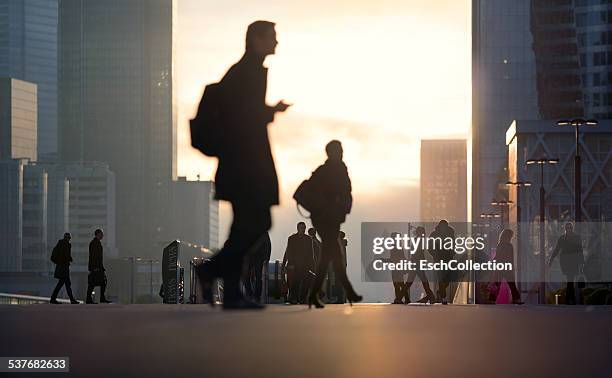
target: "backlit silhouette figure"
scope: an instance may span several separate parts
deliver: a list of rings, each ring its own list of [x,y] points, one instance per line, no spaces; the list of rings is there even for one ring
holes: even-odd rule
[[[287,280],[289,284],[289,301],[291,304],[304,303],[307,294],[308,288],[309,277],[315,269],[313,251],[313,242],[311,237],[306,234],[306,224],[300,221],[297,225],[297,232],[288,237],[287,245],[282,264],[282,273],[287,272]]]
[[[107,284],[107,279],[103,262],[103,247],[101,241],[104,236],[103,230],[97,228],[94,233],[94,237],[89,245],[89,256],[88,269],[89,271],[86,301],[87,304],[95,304],[93,297],[93,291],[95,286],[101,286],[100,297],[100,303],[112,303],[105,296],[105,292]]]
[[[437,301],[445,305],[448,304],[447,295],[447,289],[450,283],[452,271],[446,270],[441,270],[437,272],[438,280]],[[432,243],[432,248],[430,249],[430,253],[437,262],[441,261],[447,263],[454,257],[454,243],[452,247],[446,248],[445,243]],[[435,227],[434,231],[430,234],[430,238],[439,238],[443,241],[448,238],[451,238],[454,242],[455,235],[455,230],[451,227],[449,225],[447,220],[440,220],[439,224]]]
[[[582,243],[579,235],[574,232],[574,225],[569,222],[565,224],[565,231],[564,235],[560,236],[549,260],[549,268],[557,255],[560,255],[560,263],[562,272],[566,277],[567,281],[566,292],[566,304],[576,304],[575,291],[575,279],[584,263],[584,258],[582,250]]]
[[[233,219],[229,237],[221,251],[203,264],[197,270],[206,301],[212,302],[212,281],[217,278],[224,278],[224,308],[229,309],[261,308],[261,306],[245,299],[240,290],[240,279],[244,256],[260,239],[264,238],[271,225],[270,207],[278,204],[278,181],[269,142],[267,126],[274,118],[275,113],[285,111],[289,106],[281,101],[273,107],[266,105],[267,68],[262,65],[265,57],[274,53],[277,45],[275,24],[267,21],[257,21],[249,25],[246,36],[246,51],[242,58],[228,70],[220,83],[220,97],[221,125],[224,138],[223,146],[219,146],[218,167],[215,178],[216,186],[216,199],[229,201],[232,205]]]
[[[332,264],[337,282],[344,287],[347,298],[351,303],[361,301],[362,297],[355,292],[346,274],[346,269],[342,256],[339,234],[341,225],[345,220],[352,207],[351,183],[346,166],[343,161],[343,151],[341,143],[334,139],[326,145],[326,152],[328,157],[327,161],[316,169],[311,178],[313,187],[319,188],[320,197],[324,204],[319,212],[311,213],[312,224],[322,237],[322,251],[321,260],[317,266],[316,277],[309,296],[309,306],[314,305],[318,308],[324,308],[319,296],[328,266]]]
[[[419,300],[419,303],[426,303],[428,300],[432,305],[436,299],[434,294],[431,289],[425,272],[420,269],[420,261],[425,260],[424,247],[420,243],[418,248],[414,253],[410,255],[410,261],[415,263],[416,268],[408,272],[404,289],[405,291],[405,303],[407,304],[411,302],[410,295],[410,289],[416,277],[418,276],[427,295],[423,299]],[[415,232],[415,238],[424,238],[426,234],[425,228],[421,226],[417,226]]]
[[[70,274],[69,268],[72,261],[71,252],[71,246],[70,242],[71,238],[71,233],[65,233],[63,239],[59,240],[53,250],[51,259],[56,265],[54,277],[58,279],[58,283],[54,289],[50,299],[50,303],[55,304],[59,304],[57,297],[62,286],[65,286],[67,295],[68,295],[72,304],[79,304],[79,302],[74,298],[71,287]]]
[[[263,284],[263,280],[268,278],[263,276],[263,270],[265,265],[269,262],[271,254],[271,241],[268,233],[265,233],[266,237],[260,238],[259,242],[254,247],[247,257],[247,270],[245,282],[245,289],[247,296],[251,297],[256,302],[260,302],[262,293]]]
[[[501,232],[496,249],[495,260],[500,263],[510,263],[514,267],[514,257],[513,246],[511,242],[514,235],[513,231],[509,229],[505,229]],[[515,275],[514,270],[511,271],[502,271],[496,272],[498,278],[498,282],[496,282],[496,286],[500,289],[502,279],[505,279],[511,291],[513,304],[522,304],[520,297],[520,292],[517,287],[515,281]]]

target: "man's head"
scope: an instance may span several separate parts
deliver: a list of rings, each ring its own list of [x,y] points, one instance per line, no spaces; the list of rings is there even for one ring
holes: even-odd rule
[[[341,161],[343,157],[343,151],[342,146],[340,141],[336,140],[332,140],[327,144],[325,148],[326,152],[327,155],[330,160],[336,160]]]
[[[98,238],[96,239],[101,240],[103,238],[104,234],[102,229],[96,229],[94,233],[95,238]]]
[[[312,227],[308,229],[308,235],[312,237],[316,237],[316,229]]]
[[[246,51],[264,57],[275,53],[275,49],[278,43],[276,39],[275,23],[267,21],[260,21],[262,20],[251,23],[248,27],[246,35]]]
[[[67,232],[66,232],[63,237],[64,240],[66,241],[70,241],[71,239],[71,234]]]
[[[441,220],[440,220],[437,226],[436,227],[436,228],[441,229],[447,227],[449,226],[447,225],[449,225],[447,220],[443,219]]]
[[[424,227],[422,226],[417,226],[415,230],[415,234],[417,237],[424,236],[426,235],[426,231]]]
[[[571,234],[573,232],[574,228],[574,227],[573,223],[569,222],[567,222],[564,227],[567,234]]]
[[[303,222],[299,222],[297,225],[297,230],[299,234],[305,234],[306,228],[306,224]]]

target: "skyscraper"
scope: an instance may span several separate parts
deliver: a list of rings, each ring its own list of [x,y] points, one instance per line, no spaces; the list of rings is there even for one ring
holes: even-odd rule
[[[69,215],[67,224],[62,223],[62,217],[55,216],[55,226],[50,225],[48,232],[54,232],[49,237],[51,248],[64,233],[68,231],[72,233],[72,255],[73,259],[72,270],[77,271],[87,271],[88,257],[88,246],[93,237],[95,229],[102,228],[106,234],[102,241],[106,258],[118,258],[118,252],[116,246],[116,228],[115,175],[109,169],[107,164],[96,162],[80,162],[78,163],[42,163],[37,165],[43,166],[49,175],[49,215],[62,212],[67,205]],[[69,192],[61,192],[61,186],[64,180],[68,181]],[[60,195],[68,196],[63,201]],[[64,228],[60,230],[62,224]]]
[[[490,211],[491,199],[503,197],[499,189],[507,180],[507,149],[505,143],[505,132],[509,124],[515,119],[539,119],[536,77],[535,56],[532,48],[533,40],[530,24],[531,0],[473,0],[472,7],[472,185],[472,207],[471,216],[472,220],[478,219],[481,213]]]
[[[172,233],[173,237],[182,241],[198,245],[212,250],[219,248],[219,202],[214,199],[214,183],[210,181],[189,181],[184,177],[178,177],[178,180],[174,182],[172,208]]]
[[[0,77],[9,77],[30,82],[36,84],[38,88],[38,141],[37,150],[39,159],[51,156],[57,152],[57,118],[58,22],[58,0],[0,0]]]
[[[0,78],[0,159],[11,159],[24,158],[32,160],[37,160],[37,88],[35,84],[11,78]]]
[[[472,219],[477,218],[481,212],[486,211],[491,198],[507,196],[504,185],[508,178],[505,132],[513,120],[553,120],[561,118],[582,117],[604,120],[612,117],[612,20],[612,4],[607,0],[516,0],[511,2],[502,0],[473,0],[473,78],[472,171]]]
[[[466,140],[421,140],[421,163],[420,186],[421,193],[420,200],[420,222],[434,222],[444,219],[451,221],[465,222],[467,218],[467,161]]]
[[[25,164],[23,172],[23,206],[22,210],[23,214],[22,271],[50,271],[49,253],[47,249],[47,233],[48,173],[41,167],[34,164]]]
[[[118,247],[122,254],[148,256],[158,254],[171,237],[167,225],[170,218],[171,184],[176,175],[176,114],[174,64],[176,4],[173,0],[132,0],[110,1],[67,0],[60,2],[60,86],[59,116],[61,121],[60,138],[60,156],[65,161],[96,161],[108,163],[116,177],[117,239]]]

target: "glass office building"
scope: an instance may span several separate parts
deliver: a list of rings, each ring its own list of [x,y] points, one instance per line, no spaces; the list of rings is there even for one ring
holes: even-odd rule
[[[37,132],[38,128],[37,121],[37,87],[35,84],[12,78],[4,78],[0,77],[0,159],[11,159],[26,158],[30,160],[37,160]]]
[[[480,213],[493,211],[490,204],[492,198],[508,197],[504,183],[508,180],[505,132],[514,120],[549,120],[580,116],[602,120],[611,118],[612,112],[612,3],[608,0],[473,0],[473,71],[472,100],[473,112],[472,135],[472,220],[478,219]],[[584,170],[590,169],[585,162]]]
[[[535,57],[532,47],[533,40],[530,28],[530,16],[531,2],[527,0],[508,1],[504,0],[473,0],[472,67],[472,108],[472,220],[477,220],[482,212],[491,212],[490,203],[492,198],[502,197],[499,184],[507,182],[507,149],[505,143],[505,131],[513,119],[537,119],[539,115],[537,103]]]
[[[53,156],[57,151],[57,105],[58,39],[58,0],[0,0],[0,77],[10,77],[30,82],[36,84],[38,88],[38,143],[37,150],[39,159]]]
[[[434,222],[444,219],[453,222],[467,222],[467,201],[466,154],[466,139],[456,140],[421,140],[420,199],[420,222]]]
[[[120,253],[127,255],[149,256],[158,254],[171,237],[166,225],[170,217],[171,185],[176,175],[176,112],[174,67],[175,45],[176,3],[172,0],[111,0],[107,1],[65,0],[60,3],[60,90],[59,113],[61,122],[60,135],[60,154],[63,161],[95,161],[108,163],[116,178],[117,243]]]

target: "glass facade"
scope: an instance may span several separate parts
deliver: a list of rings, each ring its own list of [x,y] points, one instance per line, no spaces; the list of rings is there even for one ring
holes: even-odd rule
[[[536,74],[535,55],[532,48],[533,40],[530,26],[531,0],[473,0],[472,64],[473,68],[472,103],[473,108],[472,139],[472,219],[478,219],[481,213],[494,211],[490,206],[491,199],[503,197],[498,184],[507,182],[507,149],[505,143],[505,131],[514,119],[539,119]]]
[[[9,159],[26,158],[32,160],[37,160],[37,89],[35,84],[11,78],[0,78],[0,158],[5,159]]]
[[[434,222],[443,219],[462,222],[467,221],[467,179],[465,175],[466,169],[466,140],[421,140],[421,170],[420,178],[421,182],[420,221],[425,222]]]
[[[23,185],[24,165],[27,164],[27,160],[12,159],[0,159],[0,208],[3,209],[3,215],[0,219],[0,235],[4,235],[0,239],[0,272],[17,272],[22,270],[22,249],[23,241],[22,232],[23,220],[22,216],[23,204]]]
[[[43,158],[51,156],[57,152],[57,140],[58,52],[58,0],[0,0],[0,77],[10,77],[34,83],[38,86],[38,157]]]
[[[22,271],[51,271],[51,266],[50,258],[47,246],[47,230],[48,174],[42,167],[31,164],[24,165],[23,186],[23,234],[22,257]]]
[[[473,0],[473,102],[472,149],[472,219],[477,219],[480,213],[490,211],[489,203],[492,197],[508,197],[504,184],[507,180],[507,149],[504,142],[505,133],[513,120],[557,119],[580,116],[602,120],[611,119],[612,113],[612,56],[612,2],[604,0],[519,0],[510,2],[501,0]]]
[[[107,162],[116,176],[117,245],[124,255],[156,256],[171,237],[166,225],[170,216],[171,184],[176,175],[176,107],[174,81],[174,49],[176,6],[174,0],[115,0],[103,1],[67,0],[60,4],[60,120],[60,156],[65,161],[92,161]]]
[[[178,180],[173,183],[172,233],[175,238],[183,242],[201,246],[212,250],[219,248],[219,202],[214,199],[214,183],[211,181],[189,181],[184,177],[178,177]]]

